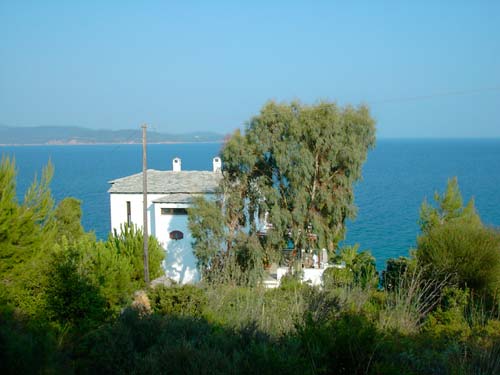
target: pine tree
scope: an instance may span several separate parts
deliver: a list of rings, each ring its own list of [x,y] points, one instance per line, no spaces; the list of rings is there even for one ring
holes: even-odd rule
[[[464,208],[463,203],[463,199],[458,185],[458,181],[456,177],[452,179],[448,180],[446,191],[441,195],[436,191],[434,195],[436,206],[432,206],[425,199],[420,210],[420,216],[419,223],[422,233],[427,233],[434,228],[440,225],[451,222],[462,222],[472,226],[480,226],[481,222],[480,218],[476,211],[473,198],[472,198]]]
[[[9,274],[15,271],[16,267],[25,264],[43,250],[48,248],[53,244],[55,233],[53,217],[53,207],[54,203],[49,186],[53,173],[53,168],[50,162],[43,170],[40,181],[35,177],[34,181],[26,193],[22,205],[16,199],[15,163],[8,158],[2,158],[0,166],[0,276],[3,280],[13,278]]]

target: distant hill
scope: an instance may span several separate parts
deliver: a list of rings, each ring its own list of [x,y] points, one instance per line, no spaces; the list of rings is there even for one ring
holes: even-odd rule
[[[98,144],[121,143],[142,143],[142,133],[141,129],[116,130],[92,129],[77,127],[64,127],[50,126],[28,127],[12,127],[0,125],[0,144],[5,145],[52,144]],[[194,142],[219,142],[223,140],[224,135],[212,132],[194,132],[179,134],[166,133],[156,132],[148,130],[147,137],[148,143],[171,143]]]

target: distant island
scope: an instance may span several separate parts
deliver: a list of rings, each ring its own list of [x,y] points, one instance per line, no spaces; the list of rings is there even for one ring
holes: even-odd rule
[[[141,128],[135,129],[111,130],[99,129],[92,129],[80,127],[62,126],[15,127],[0,125],[0,145],[67,145],[90,144],[134,144],[142,142],[142,132]],[[193,132],[177,134],[175,133],[165,133],[148,130],[147,139],[149,143],[183,143],[206,142],[220,142],[224,139],[224,135],[213,132]]]

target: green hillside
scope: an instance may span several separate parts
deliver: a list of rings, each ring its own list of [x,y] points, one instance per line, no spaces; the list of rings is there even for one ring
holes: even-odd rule
[[[7,145],[40,144],[91,144],[114,143],[140,143],[142,135],[141,129],[107,130],[101,129],[92,129],[80,127],[58,126],[18,127],[0,126],[0,144]],[[195,132],[178,134],[172,133],[164,133],[153,131],[148,131],[148,142],[153,143],[184,142],[215,142],[223,140],[223,135],[212,132]]]

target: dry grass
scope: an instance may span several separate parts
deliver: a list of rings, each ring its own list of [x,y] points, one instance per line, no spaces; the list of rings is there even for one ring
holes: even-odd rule
[[[418,268],[420,269],[410,270],[400,277],[399,285],[393,291],[389,292],[385,308],[380,311],[378,325],[383,330],[396,330],[405,334],[417,333],[420,327],[428,313],[432,311],[439,302],[442,289],[448,284],[447,279],[443,281],[429,280],[424,278],[424,268]]]

